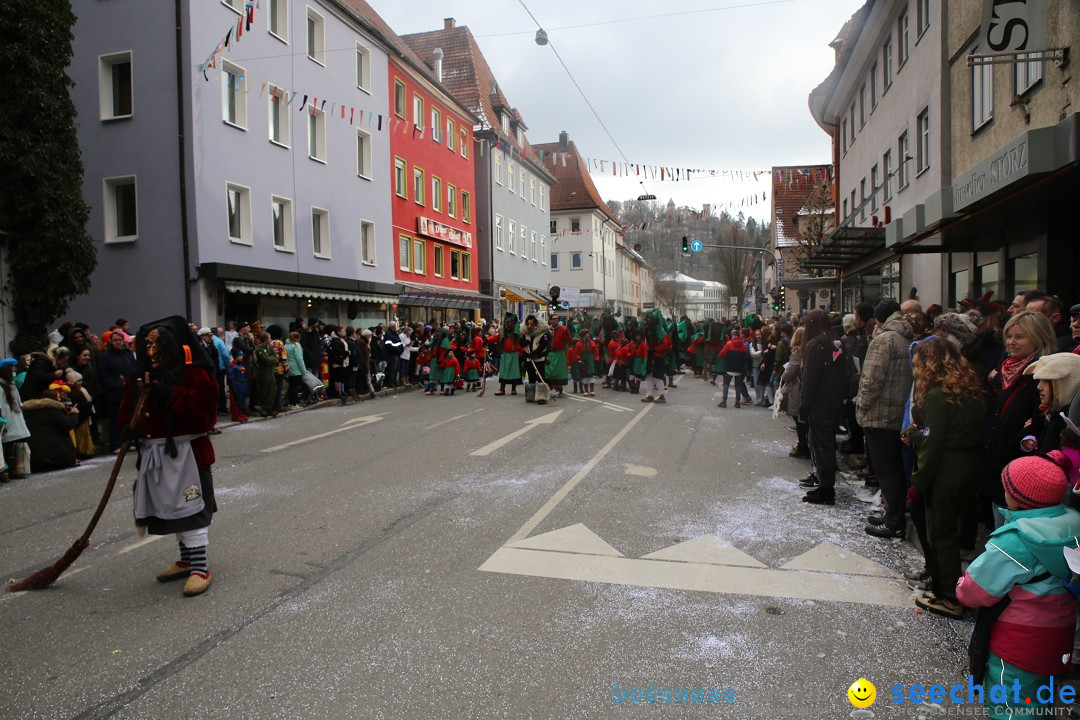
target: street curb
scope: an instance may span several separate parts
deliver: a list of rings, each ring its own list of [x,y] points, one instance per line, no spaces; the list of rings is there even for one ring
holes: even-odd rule
[[[258,416],[250,417],[248,423],[242,423],[230,420],[216,424],[214,428],[220,430],[253,423],[276,419],[295,414],[327,407],[341,407],[340,400],[336,398],[311,404],[307,406],[280,411],[277,418]],[[379,398],[414,391],[421,387],[421,383],[414,383],[408,387],[385,388],[375,393],[376,398],[372,398],[367,395],[358,398],[353,402],[366,402]]]

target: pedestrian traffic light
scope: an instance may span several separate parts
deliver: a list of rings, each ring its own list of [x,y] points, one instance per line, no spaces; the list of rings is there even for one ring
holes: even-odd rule
[[[682,238],[682,253],[689,253],[689,241],[688,236],[684,235]]]

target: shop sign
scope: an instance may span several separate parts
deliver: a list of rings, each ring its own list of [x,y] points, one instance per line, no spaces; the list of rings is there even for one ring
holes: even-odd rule
[[[966,173],[953,181],[953,210],[959,211],[1028,176],[1053,170],[1054,161],[1054,141],[1053,128],[1040,128],[1021,135],[985,159]]]
[[[420,216],[417,221],[418,233],[467,248],[472,248],[472,237],[471,233],[449,226],[426,217]]]
[[[983,16],[980,31],[980,49],[984,48],[991,53],[1022,53],[1039,52],[1047,50],[1047,10],[1048,0],[984,0]]]

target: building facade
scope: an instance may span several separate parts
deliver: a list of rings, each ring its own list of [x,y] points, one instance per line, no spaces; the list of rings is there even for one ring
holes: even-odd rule
[[[137,323],[178,312],[204,324],[256,317],[283,325],[299,315],[364,325],[387,319],[397,298],[390,200],[390,139],[382,121],[388,119],[388,44],[372,19],[378,17],[360,0],[267,1],[247,10],[242,0],[181,4],[178,24],[175,7],[129,0],[79,5],[71,69],[85,169],[84,193],[93,210],[88,230],[98,248],[92,293],[73,302],[69,316],[102,325],[122,315]],[[217,48],[222,49],[205,73],[194,71]]]
[[[440,67],[442,82],[478,119],[475,169],[478,273],[481,293],[489,297],[481,303],[486,317],[513,311],[521,318],[546,306],[551,277],[548,254],[549,230],[549,202],[555,178],[542,164],[538,153],[529,145],[526,134],[527,127],[519,111],[510,105],[469,29],[447,17],[441,30],[408,35],[403,38],[418,55],[431,65]]]

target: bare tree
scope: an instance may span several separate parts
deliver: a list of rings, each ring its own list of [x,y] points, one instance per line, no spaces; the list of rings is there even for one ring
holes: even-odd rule
[[[756,263],[759,259],[759,254],[755,249],[761,245],[748,231],[741,215],[736,220],[725,215],[720,218],[723,223],[719,233],[720,244],[731,247],[715,248],[712,254],[715,258],[718,265],[720,282],[727,287],[730,297],[735,298],[737,313],[741,315],[744,301],[754,280]]]
[[[686,313],[687,299],[684,285],[676,281],[676,276],[672,275],[656,279],[654,286],[654,292],[657,304],[662,313],[666,307],[669,311],[669,315],[679,317]]]
[[[794,259],[796,267],[791,270],[795,273],[805,276],[819,276],[824,272],[820,269],[802,269],[803,263],[818,246],[819,248],[835,226],[835,209],[833,204],[831,188],[827,180],[815,185],[808,195],[806,201],[794,218],[789,218],[799,232],[795,235],[796,245],[784,248],[787,256]]]

